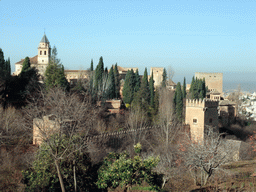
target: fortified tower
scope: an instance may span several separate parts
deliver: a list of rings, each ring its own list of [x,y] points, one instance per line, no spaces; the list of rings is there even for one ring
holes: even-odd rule
[[[210,91],[215,91],[216,93],[216,91],[222,95],[223,89],[223,73],[210,73],[196,72],[195,75],[196,78],[201,79],[205,78],[205,81],[206,85]]]
[[[149,76],[150,75],[151,77],[153,71],[153,75],[154,85],[157,86],[161,85],[161,83],[163,79],[163,74],[164,68],[160,67],[151,67],[150,72]]]
[[[208,100],[207,99],[201,100],[202,99],[197,100],[193,100],[187,99],[186,102],[186,113],[185,124],[190,125],[190,129],[191,139],[194,141],[200,141],[204,139],[204,134],[207,129],[206,128],[207,125],[213,127],[217,127],[218,125],[218,101]]]

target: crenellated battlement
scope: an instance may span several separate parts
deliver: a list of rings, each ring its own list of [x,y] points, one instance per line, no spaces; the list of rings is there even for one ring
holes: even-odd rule
[[[197,99],[186,99],[186,107],[196,107],[200,108],[209,107],[218,107],[218,101],[206,99],[202,99],[204,100],[200,99],[199,100]]]
[[[214,100],[206,99],[205,103],[205,107],[211,108],[215,108],[216,107],[217,108],[219,104],[219,101],[218,100]]]

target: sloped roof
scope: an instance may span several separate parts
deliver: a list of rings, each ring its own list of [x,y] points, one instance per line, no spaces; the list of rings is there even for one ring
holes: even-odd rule
[[[178,84],[174,83],[170,78],[167,82],[167,85],[170,86],[176,86]]]
[[[41,40],[40,43],[49,43],[49,41],[45,34],[44,35]]]
[[[209,92],[208,91],[206,95],[220,95],[221,93],[216,90],[213,90]]]
[[[232,101],[226,100],[221,100],[219,103],[220,106],[229,105],[235,105],[236,103]]]
[[[29,57],[31,65],[32,64],[38,64],[38,55],[37,55],[33,57]],[[14,64],[21,64],[22,65],[25,59],[20,59],[22,60]]]

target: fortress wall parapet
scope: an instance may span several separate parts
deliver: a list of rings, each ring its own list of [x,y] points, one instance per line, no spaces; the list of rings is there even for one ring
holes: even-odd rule
[[[187,99],[186,102],[186,107],[195,107],[202,108],[206,107],[213,108],[218,107],[218,101],[206,99]]]

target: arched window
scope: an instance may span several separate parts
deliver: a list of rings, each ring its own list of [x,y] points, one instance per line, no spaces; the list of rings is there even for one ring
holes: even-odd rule
[[[42,55],[42,51],[40,51],[40,55]]]
[[[44,51],[44,55],[46,55],[46,51]]]

